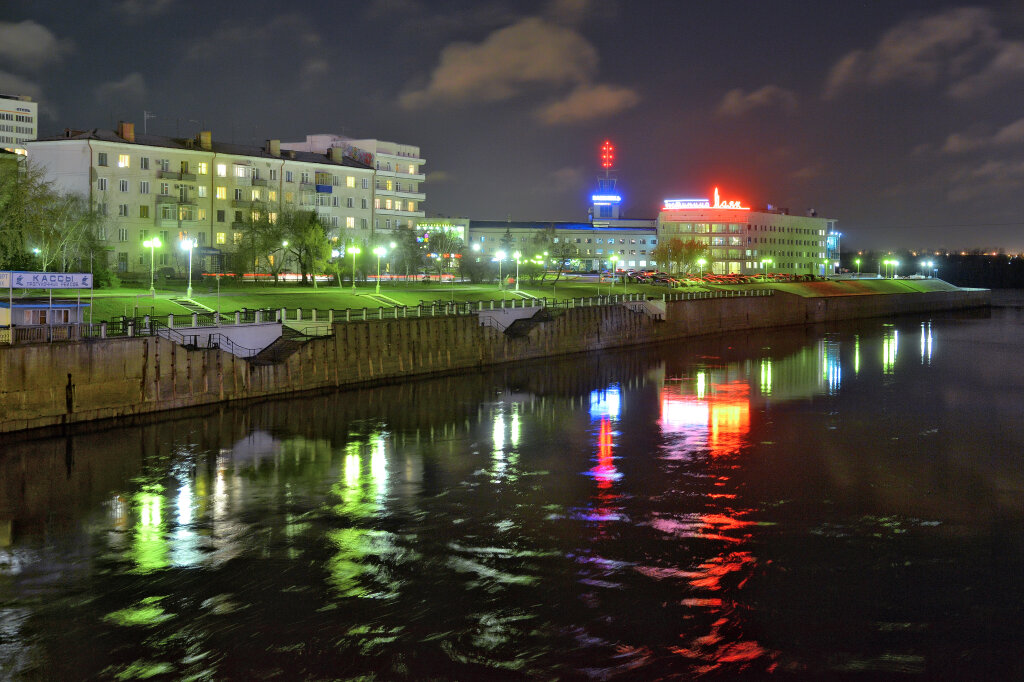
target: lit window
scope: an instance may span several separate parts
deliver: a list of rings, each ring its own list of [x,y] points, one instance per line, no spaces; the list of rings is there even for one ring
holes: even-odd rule
[[[226,244],[226,233],[222,232],[218,232],[216,235],[216,244]]]
[[[130,159],[129,155],[125,154],[120,154],[118,157],[118,168],[130,168]]]
[[[197,173],[201,175],[206,175],[208,172],[208,164],[205,162],[197,162]]]
[[[350,176],[346,177],[346,187],[350,188],[354,188],[355,186],[355,177],[353,176]]]
[[[226,199],[226,187],[220,186],[216,188],[216,199]]]
[[[387,209],[391,209],[392,207],[392,200],[390,199],[386,199],[385,202],[385,208]]]
[[[236,245],[241,245],[243,237],[243,233],[239,232],[233,232],[233,243]]]
[[[374,208],[376,209],[380,209],[381,207],[381,203],[379,198],[375,198],[374,201]]]
[[[415,205],[413,201],[409,201],[407,210],[411,212],[416,210],[415,209]]]
[[[355,226],[355,221],[354,217],[346,217],[346,228],[354,228]]]
[[[141,205],[139,209],[139,218],[149,219],[149,206],[145,205]]]
[[[226,168],[226,164],[217,164],[216,169],[216,173],[218,177],[226,177],[227,173]]]
[[[276,223],[277,219],[277,213],[275,212],[271,212],[269,213],[268,214],[268,220],[271,224]]]
[[[277,197],[277,193],[276,190],[269,190],[268,193],[268,201],[276,201]]]
[[[258,189],[253,189],[251,193],[251,199],[254,201],[259,201],[260,199],[260,190]]]
[[[386,184],[386,189],[388,190],[392,190],[393,188],[393,181],[387,179]]]
[[[245,178],[249,177],[249,172],[247,166],[235,165],[235,176],[239,178]]]
[[[411,174],[415,174],[415,166],[411,164],[408,167],[408,173]]]
[[[205,208],[197,208],[197,220],[202,221],[206,220],[207,213]]]
[[[207,187],[203,185],[199,185],[197,188],[197,196],[204,199],[207,195]]]

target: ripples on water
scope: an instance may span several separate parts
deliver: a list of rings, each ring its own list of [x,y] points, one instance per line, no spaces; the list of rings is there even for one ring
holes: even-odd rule
[[[987,316],[873,321],[842,328],[760,334],[520,367],[492,374],[277,402],[94,434],[8,445],[0,465],[0,668],[17,679],[321,679],[635,679],[782,675],[1006,679],[1022,675],[1023,476],[1020,465],[1024,371],[1006,339],[1019,339],[1021,312],[1011,307]]]

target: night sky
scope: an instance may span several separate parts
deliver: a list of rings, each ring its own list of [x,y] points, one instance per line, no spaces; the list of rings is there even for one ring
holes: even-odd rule
[[[143,128],[143,110],[153,112],[149,133],[191,135],[205,127],[221,140],[260,144],[269,137],[295,141],[310,133],[330,132],[417,144],[427,162],[426,214],[485,219],[583,220],[598,170],[598,146],[606,138],[617,144],[619,185],[627,217],[654,218],[663,198],[709,196],[716,184],[725,198],[837,218],[848,248],[997,248],[1024,252],[1024,4],[1019,0],[966,5],[908,0],[697,2],[647,0],[455,1],[414,0],[194,2],[190,0],[33,1],[0,3],[0,93],[28,94],[41,102],[41,136],[73,128],[113,127],[120,118]]]

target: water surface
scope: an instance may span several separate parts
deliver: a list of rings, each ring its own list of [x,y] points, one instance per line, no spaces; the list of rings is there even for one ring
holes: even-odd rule
[[[764,332],[525,365],[485,374],[265,403],[73,437],[4,443],[0,459],[0,669],[14,679],[643,679],[699,676],[1012,679],[1024,677],[1024,419],[1024,365],[1018,356],[1024,313],[1014,304],[989,311]]]

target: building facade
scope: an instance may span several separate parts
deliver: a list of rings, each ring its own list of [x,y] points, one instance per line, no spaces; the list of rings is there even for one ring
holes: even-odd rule
[[[373,139],[356,139],[330,134],[307,135],[305,142],[282,142],[282,149],[327,154],[333,149],[340,149],[344,155],[348,155],[372,166],[376,172],[374,184],[372,227],[375,232],[390,232],[402,228],[413,228],[425,214],[423,208],[426,197],[420,185],[426,180],[423,168],[425,164],[418,146]]]
[[[342,243],[368,241],[372,232],[374,168],[334,150],[328,155],[281,149],[279,141],[269,140],[264,148],[216,142],[209,131],[188,139],[135,134],[133,124],[123,122],[117,130],[66,131],[64,136],[27,143],[30,164],[44,169],[47,177],[62,191],[82,194],[106,219],[99,236],[112,252],[112,267],[119,272],[149,271],[151,252],[142,243],[156,235],[165,245],[153,255],[157,266],[173,265],[178,242],[186,237],[195,238],[200,268],[222,273],[229,266],[228,259],[242,244],[245,220],[254,213],[267,212],[272,220],[284,210],[308,210],[316,213],[332,241]]]
[[[708,267],[714,274],[753,274],[771,272],[824,275],[833,271],[827,246],[828,234],[835,231],[836,220],[811,216],[791,216],[787,210],[770,207],[763,209],[751,209],[736,201],[721,201],[716,187],[714,199],[666,199],[657,220],[657,234],[663,240],[679,239],[684,242],[693,240],[705,246],[710,254]]]
[[[0,94],[0,148],[20,154],[26,154],[26,143],[37,138],[38,134],[38,103],[32,101],[30,97]]]

